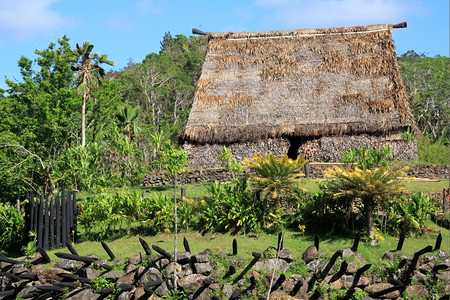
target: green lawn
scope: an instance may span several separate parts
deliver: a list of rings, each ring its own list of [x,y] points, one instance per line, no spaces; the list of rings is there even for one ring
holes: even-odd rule
[[[195,254],[209,248],[214,253],[221,251],[232,254],[232,240],[237,239],[239,257],[243,257],[250,261],[252,252],[262,252],[269,246],[276,246],[278,238],[276,234],[242,235],[237,235],[210,233],[203,235],[197,232],[180,232],[178,236],[178,252],[184,251],[183,242],[184,236],[189,241],[191,252]],[[441,249],[450,252],[449,230],[438,226],[430,221],[427,225],[434,230],[419,237],[410,237],[405,240],[402,252],[411,256],[416,252],[429,245],[434,247],[437,236],[441,231],[443,238]],[[369,263],[378,264],[379,260],[387,250],[396,250],[398,238],[384,234],[385,239],[380,241],[378,245],[372,246],[362,239],[358,250]],[[139,252],[144,252],[139,241],[139,236],[132,235],[106,242],[118,259],[130,257]],[[303,235],[298,232],[287,230],[285,234],[284,248],[289,249],[293,254],[295,260],[300,260],[307,247],[314,244],[314,235]],[[346,236],[320,235],[320,251],[325,251],[328,258],[337,250],[351,247],[353,243],[353,237]],[[101,258],[110,259],[102,247],[100,241],[91,241],[73,245],[80,255],[95,254]],[[152,236],[140,236],[150,245],[157,245],[169,252],[173,252],[174,235],[169,233],[163,233]],[[50,256],[52,260],[56,259],[55,252],[68,252],[67,248],[49,251]]]
[[[406,190],[410,192],[442,192],[444,188],[448,188],[449,186],[449,179],[437,179],[430,181],[410,180],[406,181],[405,186]]]

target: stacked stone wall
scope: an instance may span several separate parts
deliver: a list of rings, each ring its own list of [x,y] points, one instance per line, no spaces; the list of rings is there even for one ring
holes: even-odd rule
[[[363,146],[380,148],[384,145],[388,145],[393,153],[395,160],[402,161],[417,161],[418,157],[417,142],[407,143],[397,136],[389,138],[380,136],[366,135],[361,135],[355,136],[346,135],[342,136],[332,136],[300,141],[291,140],[300,144],[297,153],[312,162],[339,162],[343,152],[351,148],[359,148]],[[252,142],[228,144],[224,146],[230,148],[234,159],[241,161],[245,158],[250,158],[256,153],[272,153],[276,156],[280,156],[285,153],[287,154],[291,146],[291,141],[286,138],[274,138]],[[224,145],[223,144],[210,144],[198,145],[185,143],[183,147],[185,151],[189,153],[190,168],[203,168],[220,167],[221,163],[218,157]]]
[[[204,300],[217,299],[238,299],[240,294],[256,298],[270,293],[270,299],[327,299],[339,289],[350,298],[356,288],[365,291],[368,299],[404,299],[405,294],[414,299],[447,299],[450,291],[450,261],[448,252],[441,250],[442,234],[437,237],[434,248],[429,246],[414,253],[401,252],[404,242],[411,242],[400,238],[396,252],[387,251],[380,259],[384,262],[370,267],[378,261],[369,262],[358,250],[360,235],[356,234],[352,248],[336,249],[335,253],[319,251],[319,238],[303,252],[302,256],[295,257],[289,249],[283,248],[278,250],[269,245],[260,245],[261,252],[252,252],[252,261],[241,256],[243,251],[239,252],[237,242],[233,242],[233,253],[226,253],[221,250],[214,253],[209,249],[196,253],[191,253],[189,242],[184,240],[184,252],[170,253],[156,245],[148,245],[144,239],[138,238],[143,250],[128,258],[116,258],[111,248],[103,242],[101,243],[111,259],[101,259],[95,254],[80,256],[72,246],[70,250],[71,254],[60,252],[54,254],[59,258],[52,261],[44,249],[39,248],[39,253],[32,258],[20,259],[10,259],[4,255],[0,256],[0,299],[65,299],[69,300],[96,299],[159,299],[169,297],[174,287],[174,274],[177,269],[177,289],[181,291],[190,299]],[[305,266],[303,271],[298,273],[292,267],[302,261]],[[392,266],[389,272],[384,265]],[[256,285],[257,280],[262,284]]]
[[[276,156],[280,156],[284,153],[288,152],[290,145],[289,140],[284,138],[278,138],[276,139],[268,139],[255,142],[237,143],[226,145],[231,151],[234,159],[241,161],[245,158],[251,158],[254,153],[272,153]],[[183,145],[183,150],[189,153],[189,168],[205,168],[220,167],[221,163],[218,157],[224,145],[222,144],[212,144],[196,145],[187,143]]]
[[[217,181],[224,182],[233,180],[233,175],[222,168],[211,168],[207,169],[189,170],[183,174],[182,178],[178,179],[184,184],[199,183],[207,183]],[[407,172],[407,176],[419,178],[450,178],[450,165],[411,165]],[[309,175],[307,176],[312,179],[323,178],[323,171],[334,166],[342,166],[341,164],[335,163],[309,163],[302,172]],[[143,185],[148,187],[151,186],[156,186],[173,184],[173,179],[165,173],[153,173],[147,174],[144,178]]]

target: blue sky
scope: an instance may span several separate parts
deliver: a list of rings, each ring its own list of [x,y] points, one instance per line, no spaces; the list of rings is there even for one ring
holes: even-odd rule
[[[0,88],[5,88],[4,78],[20,80],[17,64],[18,59],[23,55],[31,59],[35,58],[34,49],[47,49],[50,42],[56,42],[59,36],[66,35],[70,38],[72,46],[83,41],[89,41],[95,45],[94,52],[105,54],[116,63],[115,70],[123,69],[130,58],[139,63],[148,53],[160,51],[160,42],[164,33],[191,35],[192,28],[198,28],[204,31],[215,32],[234,31],[257,31],[331,27],[408,22],[408,29],[394,29],[394,39],[398,55],[412,49],[419,53],[424,53],[429,56],[449,56],[449,0],[252,0],[248,1],[228,0],[183,1],[178,0],[26,0],[0,0]]]

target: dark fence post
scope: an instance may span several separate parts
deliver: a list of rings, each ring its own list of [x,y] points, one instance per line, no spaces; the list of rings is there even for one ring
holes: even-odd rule
[[[50,203],[50,208],[49,212],[50,220],[49,224],[50,228],[50,245],[51,249],[55,249],[55,235],[54,220],[55,214],[54,216],[55,208],[55,204],[54,197],[52,197]]]
[[[67,234],[66,236],[67,230],[66,228],[67,224],[67,213],[66,215],[67,209],[67,201],[64,189],[64,186],[62,189],[61,198],[62,218],[61,216],[62,234],[62,242],[64,248],[64,245],[67,240]]]
[[[39,198],[40,202],[39,200],[38,218],[37,234],[38,236],[38,246],[42,248],[43,229],[43,197],[42,194]]]
[[[310,174],[310,166],[309,162],[306,162],[305,166],[304,164],[305,176],[307,178],[309,178]]]
[[[73,226],[72,231],[73,229],[73,242],[75,243],[77,240],[77,211],[76,194],[75,190],[73,190],[73,218],[72,222]]]
[[[56,248],[59,249],[61,244],[61,210],[60,212],[61,207],[60,203],[61,200],[59,195],[56,195],[56,236]]]
[[[72,223],[71,225],[72,219],[72,208],[71,195],[70,191],[67,191],[66,194],[67,201],[66,202],[66,208],[65,206],[66,212],[66,240],[63,242],[71,242],[71,231]]]
[[[36,237],[37,239],[38,229],[38,223],[39,203],[39,199],[38,195],[34,195],[34,203],[35,207],[34,212],[34,219],[33,230],[35,231]]]
[[[43,238],[43,248],[44,250],[48,250],[49,231],[49,200],[48,195],[47,195],[44,200],[44,221],[43,226],[44,224],[44,228],[43,233],[44,231]]]
[[[67,209],[68,215],[68,224],[67,228],[68,232],[68,243],[73,242],[73,222],[74,218],[73,209],[73,202],[74,202],[72,193],[69,191],[67,191],[68,201]]]

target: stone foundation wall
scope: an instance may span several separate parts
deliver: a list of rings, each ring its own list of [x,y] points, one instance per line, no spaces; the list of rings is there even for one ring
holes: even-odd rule
[[[420,178],[449,178],[450,176],[450,165],[419,165],[421,166],[415,165],[411,165],[410,168],[407,173],[410,176]]]
[[[380,148],[384,145],[388,145],[393,153],[394,155],[394,159],[400,161],[418,161],[418,151],[416,142],[410,143],[406,143],[397,137],[392,139],[378,136],[366,135],[350,136],[346,135],[344,136],[321,137],[320,139],[310,140],[300,146],[298,153],[312,162],[339,162],[343,152],[351,148],[359,148],[363,146],[374,148]]]
[[[182,178],[179,179],[182,184],[197,183],[206,183],[216,181],[224,182],[233,180],[232,174],[221,168],[210,168],[212,169],[195,170],[191,170],[185,173]],[[407,173],[408,176],[420,178],[449,178],[450,174],[450,165],[424,165],[418,166],[412,165]],[[173,184],[173,180],[164,173],[152,173],[145,175],[143,185],[146,186],[156,186]],[[303,170],[304,174],[308,173],[310,179],[323,178],[323,171],[328,168],[331,168],[341,164],[323,163],[310,163],[308,168]]]
[[[450,165],[410,165],[409,169],[406,174],[411,177],[422,178],[449,178],[450,174]],[[323,172],[328,168],[332,168],[335,166],[342,166],[341,164],[325,163],[309,163],[309,178],[315,179],[318,178],[323,178]]]
[[[192,170],[188,171],[183,174],[184,175],[177,179],[183,184],[201,183],[205,183],[217,181],[222,182],[231,181],[233,178],[232,174],[222,168],[210,168],[212,169]],[[173,185],[173,177],[169,176],[164,172],[161,173],[151,173],[144,176],[144,180],[143,185],[148,187],[149,186]]]
[[[387,138],[379,136],[366,135],[350,136],[346,135],[344,136],[322,137],[318,139],[313,139],[300,141],[294,141],[300,144],[297,153],[312,162],[339,162],[343,152],[351,148],[359,148],[362,146],[380,148],[384,145],[388,145],[394,154],[394,159],[401,161],[417,161],[418,157],[417,142],[405,143],[397,136]],[[251,158],[255,152],[264,153],[268,152],[278,156],[288,152],[291,146],[291,141],[286,138],[274,138],[254,142],[238,143],[227,145],[231,150],[233,157],[241,162],[244,158]],[[190,168],[208,168],[221,166],[218,156],[222,149],[223,144],[213,144],[197,145],[185,143],[182,148],[189,153]]]
[[[268,139],[255,142],[237,143],[226,145],[231,151],[234,159],[241,161],[245,158],[251,158],[254,153],[272,153],[276,156],[281,156],[281,154],[288,152],[290,145],[289,140],[284,138],[278,138],[276,139]],[[189,168],[203,168],[220,167],[221,163],[218,157],[223,148],[223,144],[213,144],[197,145],[185,143],[182,148],[189,153]]]

